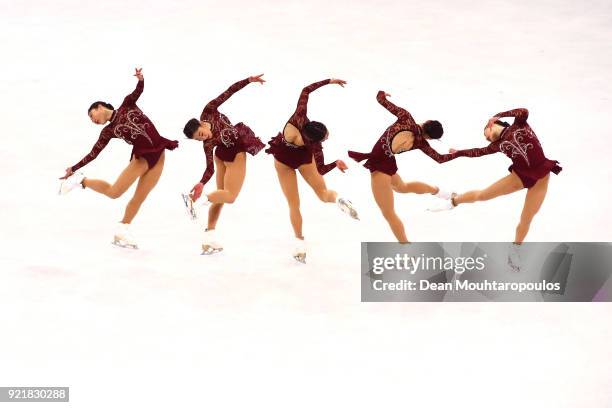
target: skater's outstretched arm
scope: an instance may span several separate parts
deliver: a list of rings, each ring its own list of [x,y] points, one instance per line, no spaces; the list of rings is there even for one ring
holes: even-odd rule
[[[520,125],[526,123],[529,115],[529,111],[524,108],[518,108],[511,110],[507,111],[498,113],[489,120],[488,127],[492,125],[493,123],[501,118],[508,117],[514,117],[515,119],[514,123]]]
[[[203,146],[206,159],[206,168],[201,179],[201,181],[194,186],[191,191],[191,199],[196,202],[202,194],[204,185],[209,181],[211,177],[214,173],[214,161],[213,154],[214,144],[209,141],[204,142]]]
[[[423,139],[420,144],[417,148],[423,152],[428,156],[437,162],[441,164],[454,159],[460,156],[455,153],[441,154],[431,147],[427,141]]]
[[[213,153],[214,145],[211,143],[204,143],[204,150],[206,161],[206,168],[204,172],[200,182],[202,185],[206,184],[214,173],[214,162]]]
[[[319,141],[318,143],[314,143],[310,145],[311,150],[313,155],[318,172],[322,175],[324,175],[333,169],[338,166],[338,161],[327,164],[324,163],[324,155],[322,145]],[[343,168],[346,169],[346,164]],[[341,166],[340,169],[344,172]]]
[[[83,159],[73,166],[70,169],[74,172],[94,160],[104,148],[105,148],[112,137],[112,133],[105,128],[101,133],[97,141],[89,153]]]
[[[399,107],[386,99],[390,95],[385,92],[381,90],[377,95],[377,101],[391,113],[397,117],[400,121],[404,122],[409,125],[416,127],[417,126],[412,116],[406,109]]]
[[[458,150],[451,149],[451,153],[456,157],[479,157],[500,152],[500,147],[501,139],[491,143],[488,146],[480,148],[474,148],[470,149]]]
[[[305,87],[302,91],[298,99],[297,107],[295,111],[289,120],[291,124],[299,129],[303,128],[307,121],[307,109],[308,101],[310,93],[319,88],[326,85],[331,84],[337,84],[343,87],[346,83],[346,81],[338,79],[326,79],[312,84]]]
[[[136,68],[136,73],[133,75],[138,78],[138,82],[135,89],[132,93],[125,97],[124,104],[135,104],[138,99],[142,93],[144,89],[144,77],[142,73],[142,69]]]
[[[247,85],[252,82],[258,82],[262,84],[266,81],[262,78],[263,74],[261,74],[256,76],[252,76],[237,82],[232,85],[226,90],[216,98],[210,101],[205,107],[201,115],[200,120],[204,120],[205,114],[212,111],[216,111],[220,105],[226,101],[234,94],[245,87]]]

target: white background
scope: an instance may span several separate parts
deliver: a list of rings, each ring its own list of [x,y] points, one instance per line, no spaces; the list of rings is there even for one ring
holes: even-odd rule
[[[70,386],[72,406],[346,406],[350,405],[600,407],[612,404],[610,305],[602,304],[360,304],[359,242],[394,240],[371,196],[368,171],[346,158],[346,150],[368,151],[394,118],[375,102],[379,88],[392,94],[392,101],[409,109],[417,120],[439,119],[446,131],[438,149],[485,146],[482,128],[492,113],[524,106],[549,158],[559,160],[564,170],[550,181],[549,194],[528,235],[529,241],[611,241],[609,131],[612,55],[612,4],[608,1],[360,1],[155,2],[85,1],[0,1],[2,142],[0,151],[2,243],[0,281],[0,385]],[[268,81],[264,86],[250,85],[221,107],[234,122],[245,121],[265,142],[277,133],[291,114],[302,86],[331,76],[348,80],[346,89],[328,85],[310,96],[309,117],[326,123],[332,135],[324,147],[327,161],[342,157],[352,168],[345,175],[335,170],[326,177],[326,183],[354,201],[363,221],[356,223],[331,206],[322,204],[300,180],[304,231],[309,244],[309,265],[296,265],[290,257],[292,232],[270,155],[249,156],[246,182],[237,203],[224,208],[219,225],[226,251],[216,257],[200,257],[201,229],[186,218],[178,193],[197,183],[205,166],[201,144],[183,139],[181,129],[188,118],[198,116],[204,104],[239,79],[261,72]],[[147,85],[138,103],[164,136],[181,141],[180,149],[167,153],[165,174],[133,222],[142,249],[133,253],[108,245],[132,190],[115,202],[87,190],[57,197],[58,177],[88,152],[102,128],[90,123],[85,111],[93,100],[106,100],[117,106],[136,84],[132,69],[142,66]],[[425,213],[429,198],[396,194],[396,206],[412,241],[511,241],[525,195],[521,193],[439,214]],[[437,184],[460,191],[484,187],[507,174],[508,159],[501,154],[438,165],[417,150],[397,157],[402,178]],[[116,139],[84,173],[113,181],[129,160],[130,146]]]

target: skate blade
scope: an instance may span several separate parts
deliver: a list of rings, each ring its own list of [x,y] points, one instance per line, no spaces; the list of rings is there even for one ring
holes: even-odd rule
[[[292,257],[297,261],[303,264],[306,264],[306,254],[296,254]]]
[[[223,251],[223,248],[218,248],[208,247],[204,248],[203,246],[201,255],[213,255]]]
[[[521,272],[521,265],[517,265],[513,263],[509,258],[507,261],[507,264],[513,272],[517,273]]]
[[[454,208],[437,208],[433,207],[431,208],[427,208],[427,211],[436,213],[439,212],[451,211]]]
[[[134,250],[138,249],[138,246],[135,244],[129,244],[124,242],[120,240],[114,239],[111,243],[116,246],[121,248],[130,249],[134,249]]]
[[[197,220],[197,215],[194,208],[193,202],[188,194],[182,193],[181,194],[181,195],[188,213],[188,216],[193,220]]]
[[[61,183],[59,188],[58,195],[67,195],[70,190],[67,190],[65,187],[65,181]]]
[[[517,273],[521,272],[521,268],[520,266],[509,263],[509,266],[512,271],[512,272]]]
[[[359,220],[358,214],[356,210],[353,207],[351,202],[349,201],[342,200],[340,206],[341,211],[345,213],[355,220]]]

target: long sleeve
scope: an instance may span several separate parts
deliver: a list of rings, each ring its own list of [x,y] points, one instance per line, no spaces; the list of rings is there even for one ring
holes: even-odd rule
[[[326,79],[309,85],[303,89],[299,97],[296,109],[295,111],[289,120],[289,122],[295,126],[300,129],[305,125],[306,121],[307,113],[307,109],[309,94],[315,90],[330,83],[330,79]]]
[[[219,106],[229,99],[233,94],[242,89],[249,84],[249,79],[247,78],[233,84],[230,87],[217,97],[209,102],[205,107],[201,115],[200,120],[205,120],[204,116],[206,112],[213,111],[217,110]]]
[[[396,116],[399,120],[411,126],[417,126],[411,114],[407,110],[400,107],[387,100],[384,91],[379,91],[376,98],[379,103],[391,113]]]
[[[200,182],[205,185],[210,179],[214,173],[215,169],[214,168],[214,162],[213,153],[214,145],[211,143],[204,143],[204,150],[206,161],[206,168]]]
[[[88,154],[80,161],[72,167],[72,171],[74,172],[87,164],[95,159],[99,154],[107,145],[112,137],[104,129],[100,135],[97,141],[94,145],[89,154]]]
[[[456,157],[479,157],[500,152],[500,147],[501,139],[491,143],[488,146],[480,148],[476,148],[460,150],[452,154]]]
[[[139,80],[133,92],[127,96],[125,98],[123,103],[126,104],[135,104],[137,100],[138,100],[144,89],[144,80]]]
[[[507,117],[514,117],[515,119],[515,123],[518,124],[523,124],[527,121],[529,114],[528,110],[524,108],[516,108],[518,109],[508,110],[510,111],[500,112],[494,116],[502,118]]]
[[[456,153],[441,154],[431,147],[427,141],[423,140],[421,144],[422,145],[417,148],[428,156],[437,162],[441,164],[459,157]]]
[[[323,151],[321,143],[313,143],[310,147],[313,155],[318,172],[322,175],[324,175],[333,169],[337,166],[335,161],[331,163],[325,165]]]

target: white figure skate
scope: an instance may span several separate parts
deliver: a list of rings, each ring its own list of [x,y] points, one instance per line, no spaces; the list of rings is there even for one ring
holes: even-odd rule
[[[113,245],[124,248],[133,249],[138,249],[138,246],[130,230],[130,225],[128,224],[119,223],[113,239]]]
[[[83,187],[81,183],[83,182],[84,176],[82,172],[74,173],[63,181],[60,185],[59,194],[64,196],[77,187]]]
[[[204,235],[202,246],[202,251],[201,255],[210,255],[215,254],[222,251],[223,247],[218,241],[216,235],[215,230],[205,230]]]
[[[293,253],[293,258],[297,261],[304,264],[306,263],[306,243],[304,239],[302,239],[294,238],[295,242],[294,241],[295,247]]]

